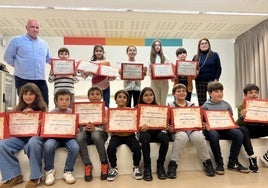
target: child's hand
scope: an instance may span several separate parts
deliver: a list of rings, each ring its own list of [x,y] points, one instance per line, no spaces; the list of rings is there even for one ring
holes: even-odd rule
[[[167,131],[171,132],[171,133],[175,131],[173,127],[169,124],[167,126]]]
[[[145,124],[144,123],[141,127],[141,131],[143,132],[147,132],[145,131],[149,130],[149,126]]]
[[[86,125],[85,130],[88,131],[95,131],[95,126],[90,122]]]
[[[30,108],[27,108],[22,111],[25,115],[26,114],[30,112],[33,112],[34,110]]]

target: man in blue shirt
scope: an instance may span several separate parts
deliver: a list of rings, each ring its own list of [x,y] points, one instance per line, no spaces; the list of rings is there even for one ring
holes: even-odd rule
[[[4,60],[9,64],[14,67],[15,84],[17,89],[17,93],[19,93],[21,87],[25,84],[29,82],[35,83],[40,89],[43,97],[47,105],[49,100],[48,97],[48,88],[45,77],[45,64],[50,62],[50,55],[49,48],[47,42],[38,37],[39,33],[39,22],[35,20],[31,19],[27,21],[26,29],[27,33],[25,35],[19,36],[13,38],[8,45],[4,55]]]

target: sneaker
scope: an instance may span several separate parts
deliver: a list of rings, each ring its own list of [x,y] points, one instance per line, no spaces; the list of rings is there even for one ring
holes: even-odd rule
[[[243,166],[237,161],[238,162],[232,163],[229,162],[228,165],[228,169],[231,170],[237,171],[243,173],[249,173],[249,172],[248,168],[247,168]]]
[[[118,175],[118,169],[116,168],[111,168],[111,170],[110,168],[107,176],[107,180],[109,181],[112,181],[116,179]]]
[[[167,177],[171,179],[175,179],[176,178],[176,174],[177,166],[178,166],[175,161],[171,160],[169,163],[168,167],[167,176]]]
[[[250,171],[254,173],[257,173],[258,171],[257,158],[255,157],[250,157],[249,160],[249,165],[250,163],[249,167]]]
[[[133,170],[133,178],[137,180],[139,180],[143,178],[143,176],[139,167],[134,167]]]
[[[73,176],[71,171],[68,171],[63,174],[63,179],[64,179],[66,183],[71,184],[75,183],[75,181],[76,181],[74,176]]]
[[[107,179],[108,171],[108,167],[109,169],[108,163],[106,164],[101,164],[101,172],[100,179],[102,180],[106,180]]]
[[[268,167],[268,151],[262,156],[261,156],[260,160],[262,161],[265,167]]]
[[[19,175],[11,179],[0,185],[0,188],[10,188],[18,184],[23,182],[23,176],[21,175]]]
[[[203,164],[204,170],[207,176],[211,177],[215,176],[215,172],[213,167],[212,162],[210,159],[207,159],[207,160],[203,162]]]
[[[143,178],[145,181],[152,181],[153,179],[152,174],[151,167],[146,167],[145,165],[144,169]]]
[[[26,188],[35,188],[40,184],[41,180],[42,179],[38,178],[36,179],[32,179],[29,181],[28,182],[25,187]]]
[[[222,164],[218,164],[220,165],[217,165],[215,169],[215,173],[219,175],[224,175],[224,172],[225,174],[224,168]]]
[[[55,174],[55,169],[52,169],[48,171],[47,170],[45,180],[45,184],[49,186],[49,185],[53,185],[55,181],[55,176],[54,178]]]
[[[84,176],[84,180],[87,182],[91,181],[93,177],[92,174],[92,165],[86,165],[84,168],[85,175]]]

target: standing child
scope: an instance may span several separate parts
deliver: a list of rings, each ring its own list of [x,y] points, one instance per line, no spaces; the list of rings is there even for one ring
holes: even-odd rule
[[[67,149],[68,153],[67,158],[65,164],[63,178],[64,179],[66,183],[71,184],[75,183],[75,178],[72,173],[74,169],[75,162],[78,155],[79,150],[79,146],[74,138],[50,138],[45,141],[44,146],[44,162],[46,174],[45,184],[50,185],[54,184],[55,180],[55,176],[54,178],[55,172],[54,165],[55,153],[56,149],[63,146]],[[54,100],[57,107],[53,110],[50,112],[64,113],[62,114],[72,113],[72,109],[70,108],[69,108],[71,97],[71,93],[69,90],[61,89],[56,92],[55,96],[55,100]]]
[[[43,143],[42,139],[38,136],[31,137],[13,137],[6,139],[0,141],[0,169],[2,176],[2,180],[4,183],[0,186],[3,187],[9,188],[23,182],[23,177],[21,173],[20,165],[16,155],[20,150],[24,149],[24,153],[28,155],[30,167],[30,181],[26,184],[26,188],[32,187],[36,187],[40,182],[42,175],[43,177],[42,168],[42,159]],[[28,83],[21,87],[19,97],[19,102],[13,111],[21,111],[25,113],[36,111],[47,111],[47,105],[43,99],[40,89],[36,85],[32,83]]]
[[[256,138],[266,136],[268,136],[268,128],[267,124],[260,123],[256,122],[244,122],[244,118],[246,114],[246,109],[243,108],[243,102],[238,108],[238,117],[237,121],[236,121],[239,126],[239,129],[243,132],[244,136],[243,144],[246,151],[249,157],[249,169],[253,172],[258,172],[257,158],[254,154],[253,147],[250,138]],[[248,84],[244,87],[243,91],[244,95],[244,99],[258,99],[259,97],[259,87],[255,84]],[[267,163],[268,165],[268,159],[266,158],[265,160],[265,154],[261,159],[262,161]]]
[[[141,158],[141,149],[138,141],[136,137],[135,133],[121,132],[119,133],[112,133],[112,134],[107,150],[107,152],[111,168],[110,168],[107,179],[108,181],[112,181],[115,180],[118,175],[117,163],[117,159],[116,155],[117,147],[121,145],[122,144],[126,144],[130,149],[133,153],[133,178],[134,178],[138,180],[143,178],[142,174],[139,167]],[[127,103],[129,99],[129,96],[126,90],[120,90],[115,93],[115,100],[118,108],[126,108]]]
[[[63,76],[53,75],[53,71],[50,71],[49,77],[48,80],[51,83],[55,82],[54,83],[54,95],[60,89],[66,89],[70,91],[71,93],[71,99],[70,106],[71,108],[73,101],[74,103],[74,83],[77,83],[78,81],[77,76],[76,78],[76,73],[73,75],[69,76],[67,75]],[[65,60],[69,59],[70,54],[68,48],[63,47],[58,50],[58,57],[63,60]]]
[[[238,160],[238,156],[243,142],[243,138],[244,138],[243,134],[238,128],[236,129],[214,130],[206,130],[205,129],[204,134],[209,142],[212,151],[215,159],[216,165],[216,174],[223,175],[224,173],[224,166],[223,159],[221,154],[221,150],[219,140],[221,138],[227,139],[231,139],[232,141],[230,152],[228,165],[228,169],[244,173],[248,173],[250,171],[249,170],[240,164]],[[208,83],[208,87],[207,88],[210,98],[205,102],[203,106],[202,106],[204,110],[228,110],[232,115],[233,113],[232,108],[229,103],[223,100],[223,86],[220,82],[216,81],[213,81]]]
[[[166,131],[158,130],[150,130],[150,128],[146,125],[142,125],[140,132],[139,139],[140,140],[142,149],[144,162],[144,170],[143,179],[146,181],[150,181],[153,179],[152,174],[151,168],[150,147],[150,142],[159,142],[160,144],[159,151],[159,155],[157,161],[157,174],[159,179],[165,179],[167,178],[166,173],[164,168],[164,164],[169,145],[169,138]],[[141,94],[139,100],[139,104],[143,104],[158,105],[153,89],[149,87],[145,87],[141,92]]]
[[[154,40],[151,46],[151,51],[150,56],[151,57],[147,58],[145,68],[146,66],[146,70],[149,70],[151,64],[162,64],[170,62],[163,52],[162,45],[160,41],[161,40]],[[154,90],[156,99],[161,105],[166,105],[166,102],[168,93],[169,85],[168,80],[170,79],[159,79],[157,80],[151,80],[151,85],[150,87]]]
[[[80,155],[82,159],[84,166],[85,175],[84,178],[87,182],[91,181],[93,177],[92,175],[92,171],[93,165],[90,159],[88,151],[87,145],[94,144],[95,144],[96,147],[98,152],[101,164],[101,173],[100,178],[101,180],[105,180],[107,179],[108,169],[108,161],[106,153],[105,144],[106,141],[108,137],[107,133],[105,131],[105,124],[97,125],[93,125],[90,121],[85,127],[81,126],[79,127],[80,131],[77,136],[77,141],[79,145],[80,149]],[[102,98],[102,91],[99,87],[95,86],[92,86],[88,91],[87,95],[90,102],[101,102]]]
[[[135,107],[138,103],[140,93],[141,89],[141,81],[139,80],[124,80],[124,89],[127,90],[128,94],[129,94],[129,98],[130,98],[127,104],[127,107],[131,107],[132,97],[133,99],[133,106]],[[127,63],[135,63],[135,57],[137,53],[137,48],[134,46],[128,46],[126,52],[129,58]],[[122,74],[122,70],[120,70],[119,73]],[[145,73],[145,70],[144,71]]]
[[[189,141],[193,142],[193,143],[196,148],[199,155],[201,161],[202,161],[205,173],[208,176],[215,176],[215,172],[213,168],[212,162],[210,158],[208,146],[204,136],[201,131],[194,131],[188,130],[190,131],[179,131],[175,132],[172,136],[174,141],[169,163],[168,168],[167,176],[172,179],[176,178],[176,174],[177,166],[178,159],[182,152],[187,142]],[[185,85],[183,84],[178,84],[173,87],[172,93],[175,98],[175,101],[169,104],[170,107],[174,107],[181,108],[194,106],[194,103],[192,103],[186,100],[185,99],[187,95],[187,89]]]

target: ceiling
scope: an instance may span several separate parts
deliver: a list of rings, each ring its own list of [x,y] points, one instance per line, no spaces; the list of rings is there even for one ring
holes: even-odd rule
[[[233,39],[265,20],[268,19],[268,0],[171,0],[143,0],[139,1],[131,0],[69,0],[29,0],[25,1],[17,0],[0,0],[0,35],[13,36],[25,33],[25,24],[30,17],[39,20],[41,27],[40,35],[47,37],[62,37],[64,36],[118,38],[168,38],[199,39],[205,37],[212,39]],[[249,16],[233,15],[213,15],[207,14],[212,11],[249,13],[267,13],[262,16],[253,15]],[[166,13],[168,11],[197,11],[197,14]],[[83,8],[87,10],[63,10],[63,7],[73,8]],[[16,8],[13,6],[34,6],[31,8]],[[99,9],[107,8],[107,11],[88,10],[90,9]],[[10,5],[4,9],[3,5]],[[145,12],[149,9],[151,13]],[[39,8],[36,6],[43,6]]]

